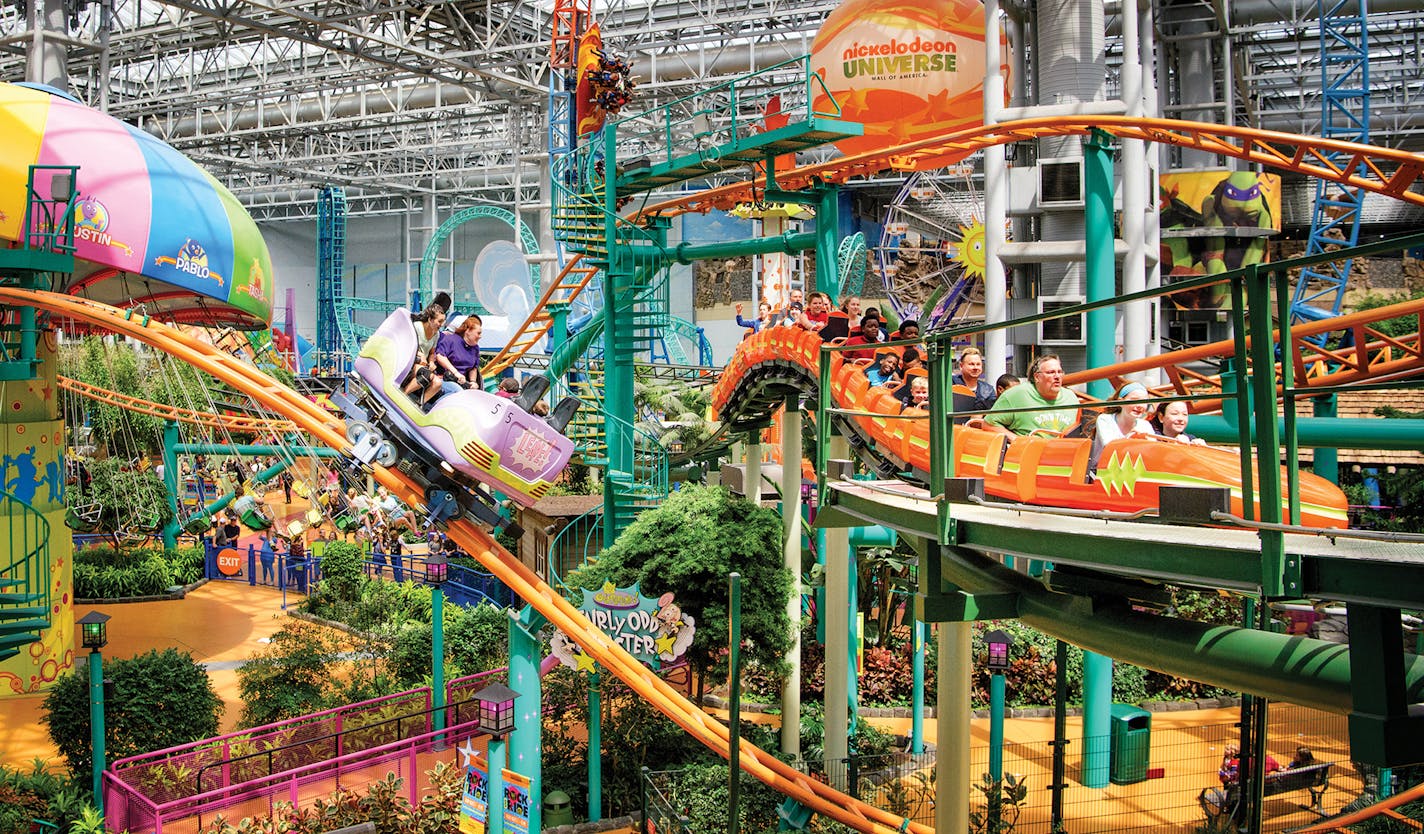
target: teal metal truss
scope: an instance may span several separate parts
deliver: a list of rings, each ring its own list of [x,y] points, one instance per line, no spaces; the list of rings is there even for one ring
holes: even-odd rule
[[[368,311],[380,313],[382,318],[398,307],[409,305],[411,309],[418,309],[432,294],[432,284],[439,250],[459,226],[471,221],[486,218],[499,220],[509,225],[517,236],[523,252],[527,255],[539,254],[537,239],[531,229],[507,209],[492,205],[480,205],[459,210],[439,226],[424,250],[419,269],[417,283],[410,298],[397,300],[351,297],[340,297],[335,304],[337,322],[343,348],[351,356],[358,354],[361,344],[373,333],[374,327],[356,322],[354,313]],[[536,263],[530,263],[528,267],[532,289],[537,296],[539,289],[539,270]],[[481,314],[488,312],[479,305],[466,305],[463,311]]]
[[[317,263],[318,277],[317,348],[325,363],[330,364],[332,358],[342,353],[347,340],[343,337],[342,324],[350,325],[350,313],[343,305],[347,206],[343,188],[327,185],[322,188],[318,197],[318,218]]]

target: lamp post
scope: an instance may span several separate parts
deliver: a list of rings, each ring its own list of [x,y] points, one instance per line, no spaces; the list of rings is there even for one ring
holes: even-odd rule
[[[506,763],[504,739],[514,728],[514,702],[519,694],[503,684],[496,682],[482,689],[473,696],[478,703],[480,730],[490,736],[488,749],[489,789],[489,809],[486,834],[502,834],[504,827],[505,792],[502,771]]]
[[[425,563],[424,576],[426,584],[430,586],[432,595],[432,698],[434,731],[440,732],[446,728],[445,714],[446,698],[444,675],[443,616],[443,585],[448,577],[448,560],[442,551],[429,555]]]
[[[93,610],[76,622],[81,627],[81,646],[90,650],[89,661],[89,693],[90,705],[93,805],[102,814],[103,810],[102,775],[106,763],[105,757],[104,694],[101,650],[107,643],[107,624],[111,616]]]
[[[1005,632],[996,629],[985,634],[984,638],[988,647],[987,667],[990,671],[990,749],[989,772],[995,782],[1002,780],[1003,741],[1003,728],[1005,705],[1005,678],[1003,673],[1009,668],[1009,653],[1014,639]]]

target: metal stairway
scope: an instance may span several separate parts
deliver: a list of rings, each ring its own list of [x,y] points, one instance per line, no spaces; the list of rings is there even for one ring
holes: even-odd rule
[[[9,553],[13,555],[12,561],[0,569],[0,661],[16,656],[28,645],[40,639],[44,630],[50,627],[51,597],[51,567],[49,549],[50,524],[39,511],[10,493],[0,489],[0,515],[9,519]]]
[[[660,245],[661,233],[629,224],[608,209],[601,167],[595,164],[591,146],[585,145],[555,160],[551,175],[555,184],[554,230],[557,238],[587,266],[600,270],[597,282],[602,298],[598,308],[605,327],[601,361],[591,350],[582,353],[576,382],[561,382],[561,388],[585,404],[569,428],[569,435],[584,452],[586,462],[605,468],[605,544],[610,543],[644,509],[658,505],[668,494],[668,456],[656,438],[634,426],[631,395],[626,402],[608,402],[607,394],[610,371],[629,382],[638,357],[650,356],[668,323],[669,271],[655,266],[615,262],[610,254],[610,245]],[[587,347],[594,343],[594,333],[581,340]],[[595,428],[601,429],[602,447],[596,437]],[[597,326],[592,320],[585,327]]]
[[[1366,4],[1335,0],[1320,0],[1320,38],[1322,137],[1366,144],[1370,141],[1370,111],[1369,46]],[[1357,246],[1365,192],[1363,188],[1343,186],[1318,178],[1306,254],[1311,255]],[[1339,316],[1351,273],[1351,258],[1303,268],[1294,290],[1291,308],[1292,321],[1306,323]],[[1347,154],[1333,151],[1326,153],[1324,162],[1343,168],[1349,161]],[[1324,345],[1327,333],[1317,339],[1315,344]]]

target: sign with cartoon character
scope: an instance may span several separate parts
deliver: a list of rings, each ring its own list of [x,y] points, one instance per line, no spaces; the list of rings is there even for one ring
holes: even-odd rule
[[[656,668],[662,662],[671,662],[682,656],[691,644],[695,631],[694,617],[680,610],[671,591],[655,599],[641,595],[636,584],[626,588],[617,588],[611,583],[607,583],[595,592],[584,591],[580,609],[593,624],[600,628],[637,659]],[[551,653],[564,665],[577,670],[594,671],[594,660],[561,632],[555,632],[551,645]]]
[[[1280,231],[1281,203],[1281,181],[1279,175],[1239,171],[1187,171],[1161,174],[1159,182],[1159,214],[1161,226],[1161,261],[1164,278],[1219,274],[1267,260],[1267,238]],[[1226,305],[1229,286],[1221,285],[1172,296],[1173,303],[1180,309],[1218,309]]]

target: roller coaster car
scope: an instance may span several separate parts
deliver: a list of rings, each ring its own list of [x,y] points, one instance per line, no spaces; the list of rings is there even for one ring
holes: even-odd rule
[[[573,454],[573,444],[550,423],[525,411],[516,401],[477,390],[465,390],[441,396],[426,413],[401,390],[414,364],[416,341],[409,311],[402,308],[391,314],[363,345],[352,370],[373,401],[372,413],[421,460],[442,472],[447,468],[511,497],[520,506],[529,506],[546,494]],[[387,466],[395,462],[393,450],[382,448],[379,460]],[[430,471],[424,479],[429,485],[441,480]]]
[[[1230,492],[1231,513],[1245,517],[1240,454],[1234,450],[1188,445],[1137,436],[1115,439],[1104,446],[1094,468],[1090,464],[1092,441],[1081,437],[1009,436],[958,424],[953,428],[951,469],[957,476],[983,478],[985,494],[1009,501],[1096,511],[1133,512],[1162,506],[1158,490],[1164,486],[1226,487]],[[830,382],[834,403],[857,414],[838,414],[835,418],[859,455],[885,479],[907,474],[926,484],[931,469],[928,419],[886,419],[901,414],[901,402],[887,387],[871,385],[862,368],[838,355],[832,356]],[[813,390],[818,383],[821,341],[815,334],[793,327],[771,327],[742,341],[712,395],[712,405],[725,422],[751,424],[772,410],[788,389]],[[1348,521],[1346,498],[1337,486],[1318,476],[1301,472],[1299,480],[1301,523],[1308,527],[1345,527]],[[1288,479],[1281,467],[1282,511],[1288,511]],[[1262,517],[1259,506],[1251,508],[1256,519]]]

